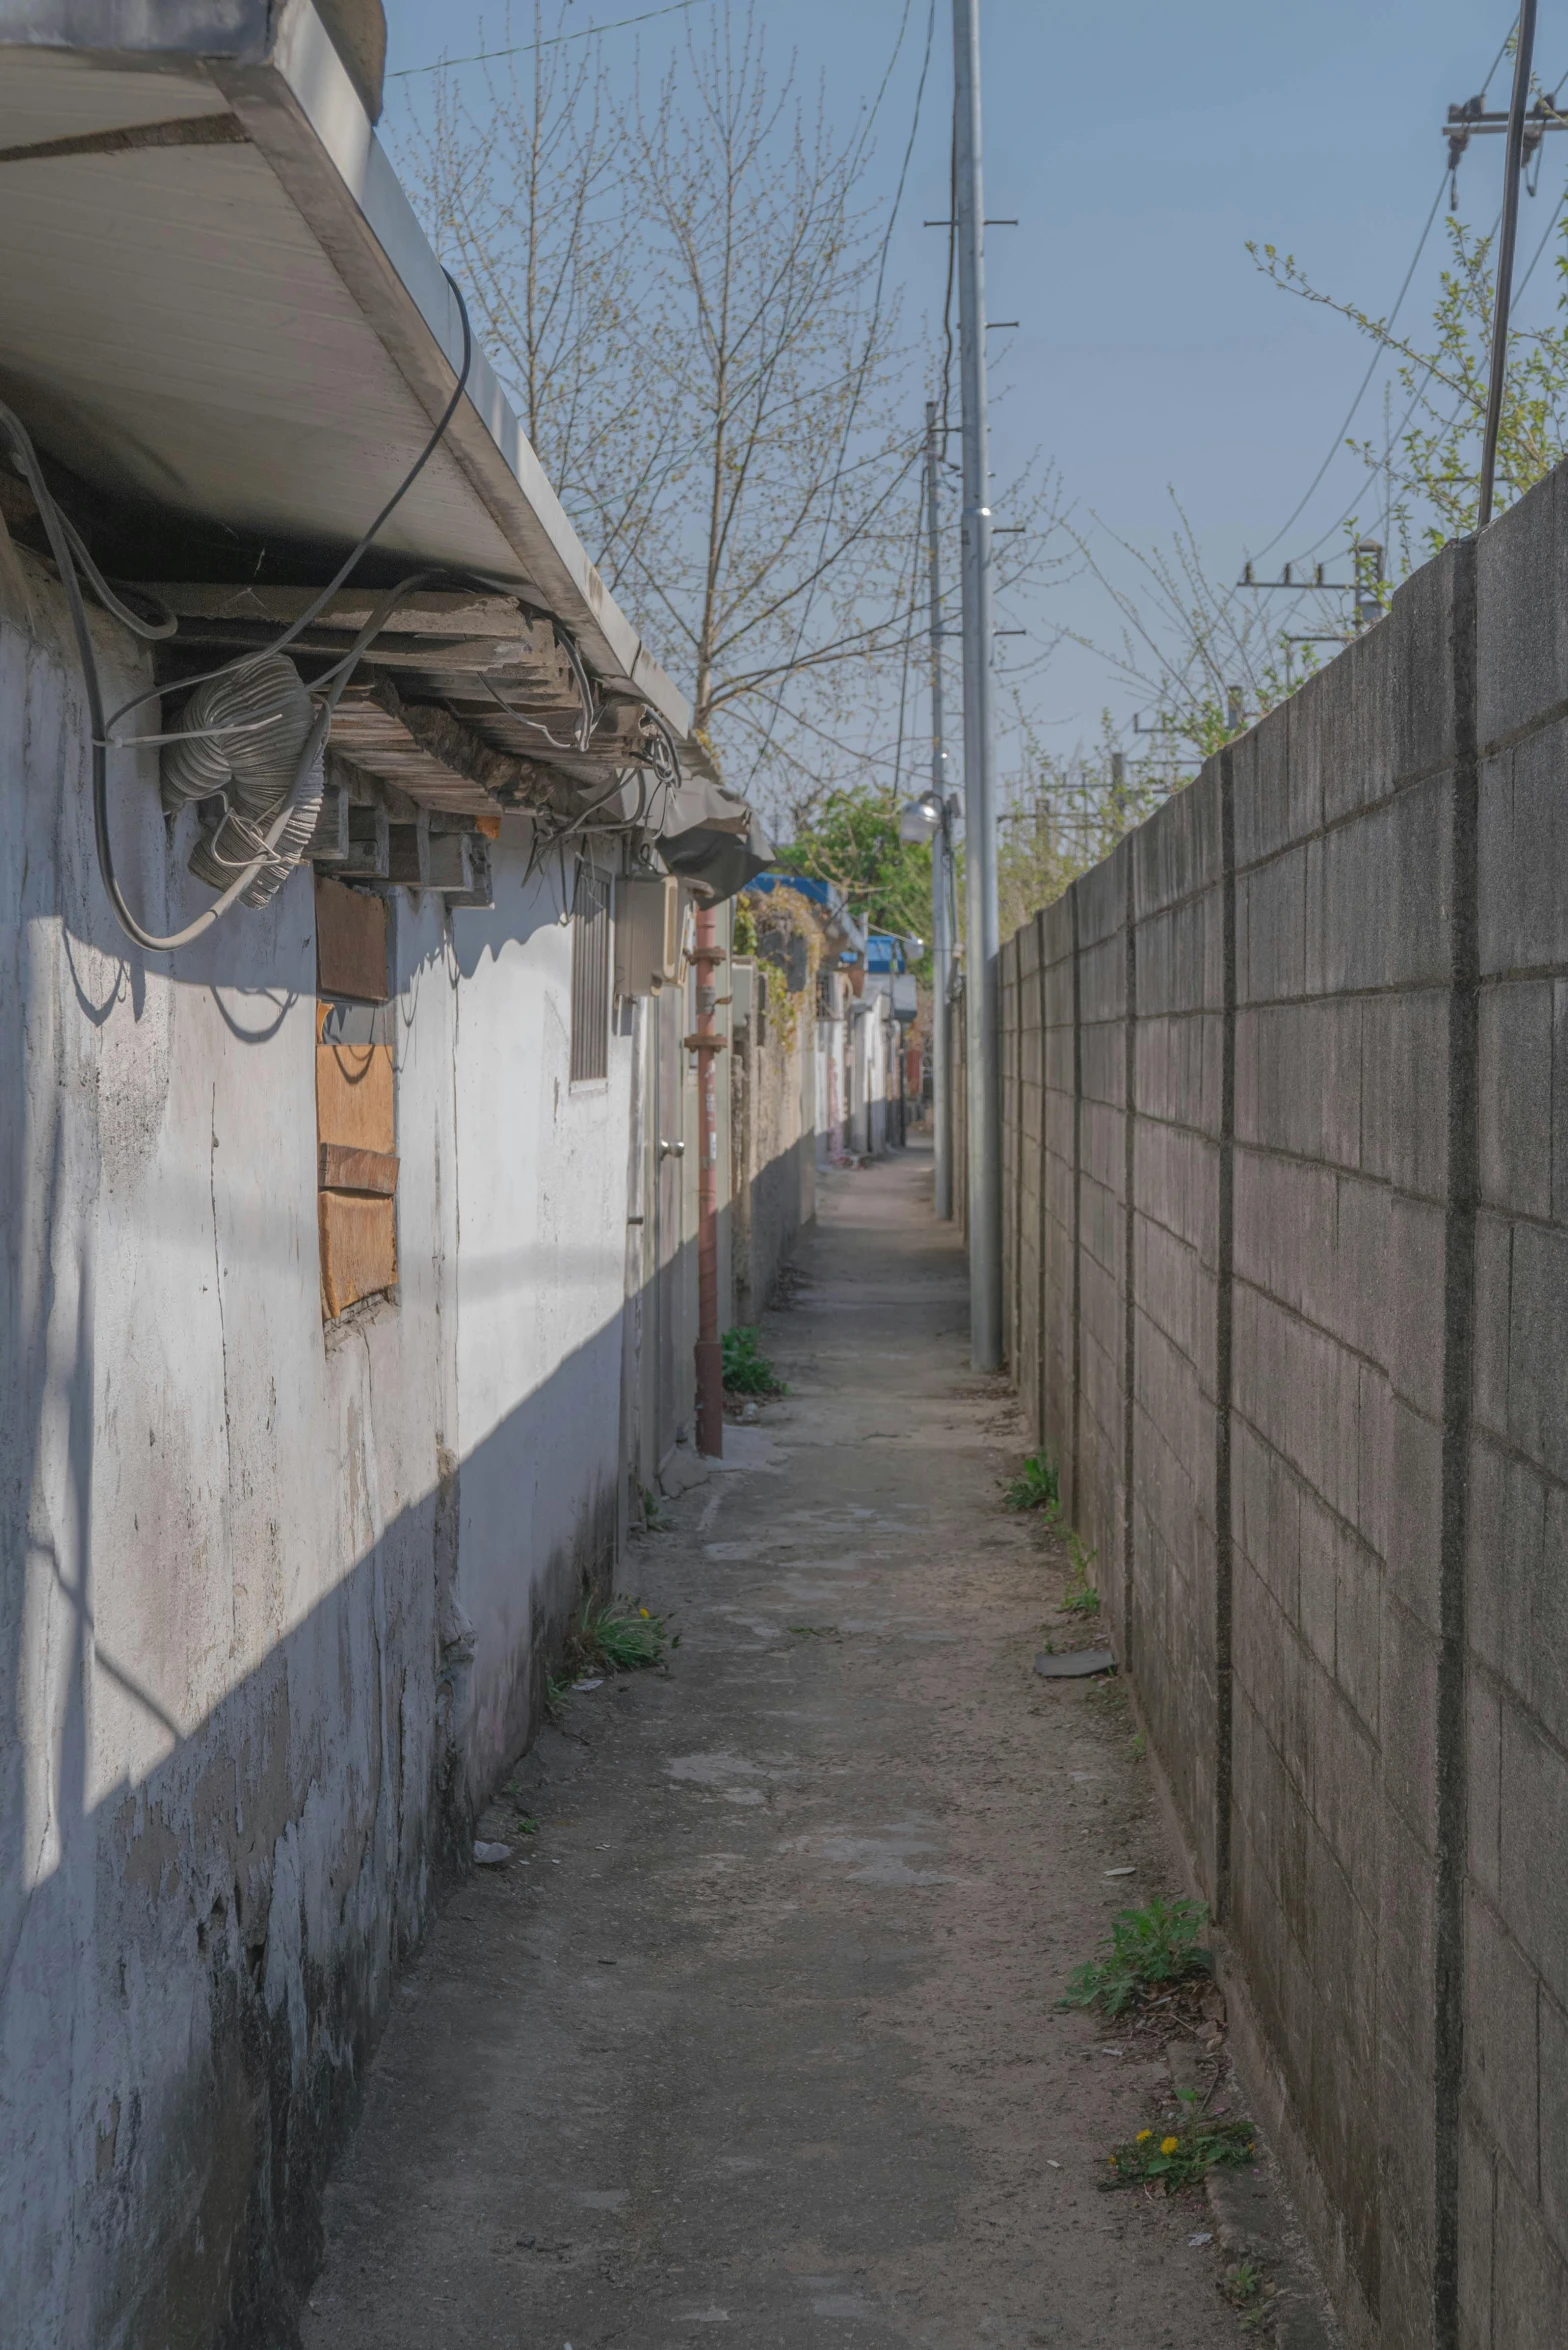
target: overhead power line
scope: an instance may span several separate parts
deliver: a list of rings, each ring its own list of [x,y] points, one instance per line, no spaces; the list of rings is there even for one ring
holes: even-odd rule
[[[1568,206],[1567,188],[1554,208],[1530,261],[1515,289],[1515,304],[1524,292]],[[1435,370],[1435,362],[1429,362],[1398,425],[1390,437],[1391,446],[1402,440]],[[1336,519],[1296,560],[1307,560],[1332,539],[1355,512],[1363,493],[1359,491]],[[1451,410],[1442,430],[1446,432],[1457,421],[1467,402],[1467,394]],[[1497,234],[1495,221],[1491,234]]]
[[[544,48],[591,37],[600,33],[623,29],[675,13],[684,13],[702,0],[667,0],[665,5],[609,22],[587,26],[499,49],[483,51],[456,58],[444,57],[432,63],[398,70],[386,74],[385,80],[408,78],[478,62],[486,62],[532,53]]]
[[[1285,538],[1312,498],[1345,442],[1345,437],[1384,354],[1381,346],[1376,350],[1343,421],[1309,487],[1287,520],[1266,544],[1253,552],[1253,561],[1262,560]],[[1438,190],[1395,302],[1384,324],[1391,328],[1411,283],[1441,203],[1443,191],[1449,180],[1449,166],[1445,163]],[[1513,36],[1512,20],[1485,78],[1480,95],[1482,101]]]
[[[1384,354],[1384,347],[1379,344],[1322,462],[1310,485],[1285,523],[1264,546],[1256,551],[1253,561],[1262,560],[1285,538],[1307,506],[1345,443],[1345,437]],[[1392,327],[1408,290],[1440,207],[1449,175],[1445,164],[1433,202],[1398,294],[1385,322],[1388,329]]]
[[[870,320],[854,387],[842,428],[820,536],[817,559],[795,631],[790,667],[798,656],[815,598],[815,582],[822,569],[851,434],[856,420],[880,322],[891,241],[903,199],[919,128],[934,39],[936,0],[930,0],[925,43],[908,136],[880,247]],[[767,731],[752,763],[747,785],[754,780],[772,744],[778,714],[782,710],[788,677],[770,716]],[[885,94],[901,49],[910,11],[907,0],[897,36],[871,115],[873,121]],[[862,148],[871,128],[869,120],[861,142]]]

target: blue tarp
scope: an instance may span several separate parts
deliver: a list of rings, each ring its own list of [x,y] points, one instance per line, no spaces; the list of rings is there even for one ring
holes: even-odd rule
[[[798,892],[812,901],[830,908],[836,903],[828,884],[818,879],[773,872],[768,872],[758,876],[748,883],[748,888],[759,893],[769,893],[777,887],[787,887]]]

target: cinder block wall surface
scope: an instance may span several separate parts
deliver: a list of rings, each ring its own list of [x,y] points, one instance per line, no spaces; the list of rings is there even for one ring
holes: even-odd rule
[[[814,1220],[816,1176],[815,1084],[816,1022],[801,1008],[790,1026],[777,1019],[765,1042],[756,1042],[756,1023],[744,1024],[735,1039],[730,1072],[732,1115],[732,1320],[740,1325],[759,1322],[774,1282],[804,1228]]]
[[[1568,2272],[1568,477],[1559,471],[1477,540],[1453,545],[1401,589],[1387,618],[1242,739],[1005,949],[1009,1332],[1026,1422],[1056,1465],[1202,1890],[1218,1919],[1237,2041],[1354,2341],[1415,2350],[1514,2350],[1561,2340]]]

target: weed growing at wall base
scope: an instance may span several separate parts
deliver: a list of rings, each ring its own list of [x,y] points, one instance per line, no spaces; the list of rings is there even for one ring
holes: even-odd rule
[[[1098,1553],[1095,1549],[1085,1549],[1075,1530],[1068,1529],[1065,1537],[1069,1555],[1069,1574],[1061,1605],[1068,1612],[1091,1614],[1098,1612],[1100,1595],[1089,1578],[1089,1568]]]
[[[654,1667],[662,1661],[667,1650],[678,1645],[679,1635],[671,1635],[664,1620],[635,1599],[615,1598],[602,1603],[586,1598],[565,1643],[564,1665],[574,1679],[597,1672],[624,1672]]]
[[[1004,1488],[1003,1505],[1016,1512],[1043,1507],[1054,1514],[1059,1506],[1059,1480],[1057,1471],[1040,1451],[1027,1456],[1020,1472]]]
[[[1241,2331],[1259,2332],[1269,2325],[1276,2312],[1276,2287],[1257,2263],[1243,2258],[1225,2272],[1218,2289],[1240,2314]]]
[[[777,1396],[788,1392],[785,1383],[779,1379],[772,1363],[760,1353],[758,1329],[738,1326],[724,1332],[721,1340],[723,1385],[726,1393],[745,1396]]]
[[[661,1496],[651,1487],[642,1487],[644,1531],[657,1533],[673,1529],[674,1519]]]
[[[1138,2132],[1135,2138],[1116,2147],[1106,2161],[1112,2176],[1099,2182],[1103,2192],[1134,2185],[1155,2186],[1168,2195],[1187,2185],[1199,2183],[1215,2168],[1244,2166],[1255,2159],[1255,2138],[1252,2125],[1244,2120],[1206,2120],[1197,2112],[1188,2112],[1171,2128],[1158,2133],[1150,2127]]]
[[[1104,1955],[1075,1969],[1059,2006],[1097,2008],[1114,2017],[1153,1992],[1213,1970],[1211,1955],[1199,1940],[1209,1921],[1205,1904],[1184,1899],[1167,1900],[1157,1895],[1141,1908],[1124,1910],[1113,1922],[1110,1936],[1099,1945]]]

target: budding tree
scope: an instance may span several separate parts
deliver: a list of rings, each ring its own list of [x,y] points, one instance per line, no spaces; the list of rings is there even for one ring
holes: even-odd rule
[[[793,64],[774,65],[755,11],[719,7],[657,78],[633,68],[617,83],[594,42],[565,64],[563,46],[535,48],[470,101],[443,75],[407,151],[420,203],[445,255],[470,291],[480,332],[544,464],[609,584],[674,673],[693,690],[696,725],[737,782],[848,772],[866,736],[869,709],[895,688],[906,628],[919,435],[896,299],[886,290],[883,211],[871,204],[872,116],[846,132],[800,87]]]

